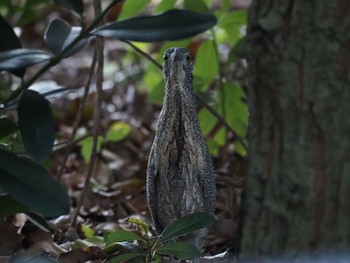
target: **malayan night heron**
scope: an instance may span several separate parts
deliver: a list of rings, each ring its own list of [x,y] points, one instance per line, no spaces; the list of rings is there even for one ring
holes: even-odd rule
[[[170,48],[164,53],[163,74],[165,81],[165,95],[158,122],[157,128],[148,163],[147,180],[147,196],[149,209],[156,229],[159,234],[169,225],[181,217],[196,212],[208,212],[213,213],[215,209],[215,197],[216,193],[215,182],[215,175],[212,160],[199,125],[196,100],[193,89],[192,76],[193,63],[188,48]],[[192,242],[200,249],[208,230],[201,230],[192,237]]]

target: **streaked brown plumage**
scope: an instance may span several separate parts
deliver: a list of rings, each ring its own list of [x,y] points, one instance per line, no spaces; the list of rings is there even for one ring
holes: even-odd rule
[[[192,74],[193,63],[188,50],[184,48],[170,48],[164,53],[163,75],[166,84],[163,105],[159,118],[156,133],[149,158],[147,176],[147,196],[149,208],[157,231],[160,235],[164,228],[181,217],[196,212],[215,212],[215,174],[210,155],[199,125],[196,101],[193,91]],[[194,243],[200,248],[207,231],[203,230],[195,234]]]

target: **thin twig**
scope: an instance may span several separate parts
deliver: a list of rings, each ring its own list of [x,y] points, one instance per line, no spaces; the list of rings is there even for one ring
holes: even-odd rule
[[[208,109],[208,111],[220,121],[233,135],[242,145],[247,152],[247,146],[241,136],[236,133],[232,128],[220,114],[203,99],[198,95],[196,93],[195,95],[197,99],[204,107]],[[149,55],[128,41],[122,41],[129,45],[138,53],[146,58],[150,61],[157,67],[161,70],[162,70],[162,65],[160,64]]]
[[[94,119],[93,134],[93,141],[87,173],[84,184],[78,204],[70,225],[71,228],[75,226],[78,215],[81,208],[85,200],[90,184],[90,179],[92,175],[95,166],[97,154],[97,146],[98,140],[101,115],[102,99],[103,91],[102,87],[103,83],[103,75],[104,57],[103,55],[104,43],[102,38],[96,38],[97,65],[96,76],[96,97],[94,113],[93,121]],[[101,12],[101,5],[100,0],[94,0],[94,9],[96,16],[100,16]]]
[[[72,148],[73,147],[79,143],[92,135],[92,132],[90,131],[80,137],[74,140],[70,141],[68,140],[63,142],[57,143],[58,144],[54,145],[54,149],[53,152],[57,152],[68,148],[69,150],[69,152]]]
[[[96,65],[96,61],[97,53],[95,48],[94,51],[92,62],[90,68],[88,79],[84,89],[84,93],[82,98],[81,99],[79,107],[74,121],[72,133],[71,133],[70,137],[67,142],[70,147],[67,147],[64,153],[60,169],[57,175],[57,179],[59,182],[64,170],[66,162],[68,159],[71,148],[74,144],[72,145],[70,144],[74,139],[77,133],[78,128],[82,117],[84,108],[88,97],[89,92],[92,79],[93,78]]]
[[[145,52],[140,49],[131,42],[126,40],[121,40],[124,42],[129,45],[138,53],[149,60],[156,66],[161,70],[162,70],[162,65],[157,62],[152,56]]]

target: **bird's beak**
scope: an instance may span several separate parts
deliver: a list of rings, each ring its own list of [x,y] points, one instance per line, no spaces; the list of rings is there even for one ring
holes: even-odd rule
[[[173,53],[173,55],[172,53],[170,60],[171,58],[171,64],[173,64],[175,62],[180,62],[181,60],[180,56],[182,55],[178,52],[178,49],[175,49]]]

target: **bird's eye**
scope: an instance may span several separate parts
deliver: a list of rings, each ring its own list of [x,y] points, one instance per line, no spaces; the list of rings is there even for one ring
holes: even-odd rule
[[[164,54],[163,57],[164,61],[167,61],[168,59],[168,55]]]
[[[191,60],[191,56],[189,54],[186,56],[186,60],[189,61]]]

